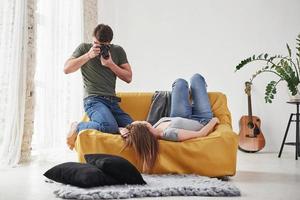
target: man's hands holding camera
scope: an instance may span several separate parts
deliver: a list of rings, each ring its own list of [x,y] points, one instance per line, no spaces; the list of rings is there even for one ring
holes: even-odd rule
[[[109,51],[109,46],[107,45],[100,46],[99,44],[93,44],[93,45],[90,50],[89,49],[88,55],[90,59],[94,58],[98,56],[99,57],[101,62],[103,66],[110,68],[114,66],[115,66],[115,64],[111,58],[111,55]]]
[[[115,64],[111,58],[111,54],[109,52],[109,57],[107,59],[103,58],[103,56],[100,57],[101,62],[103,66],[110,68],[114,66],[115,66]]]
[[[93,44],[93,45],[88,52],[88,57],[91,59],[99,55],[101,50],[100,51],[100,46],[97,44]]]

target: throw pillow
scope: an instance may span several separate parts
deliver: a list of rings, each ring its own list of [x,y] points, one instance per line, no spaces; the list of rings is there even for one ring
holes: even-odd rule
[[[137,168],[127,160],[119,156],[114,155],[102,154],[86,154],[85,156],[85,160],[90,164],[94,165],[117,180],[121,184],[146,184]]]
[[[112,185],[117,184],[116,180],[110,176],[106,174],[101,170],[94,166],[89,164],[85,164],[73,162],[67,162],[55,166],[50,169],[43,174],[48,178],[57,182],[63,183],[85,188],[92,187],[107,185]]]

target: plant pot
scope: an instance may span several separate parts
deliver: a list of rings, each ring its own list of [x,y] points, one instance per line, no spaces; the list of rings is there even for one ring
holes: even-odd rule
[[[298,91],[296,95],[292,95],[290,91],[288,89],[290,101],[299,101],[300,103],[300,84],[297,86],[298,90]]]

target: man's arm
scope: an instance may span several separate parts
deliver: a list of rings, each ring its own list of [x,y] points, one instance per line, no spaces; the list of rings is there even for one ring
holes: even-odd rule
[[[104,59],[101,55],[101,59],[102,65],[103,65],[111,69],[116,75],[119,78],[127,83],[130,83],[132,80],[132,73],[131,66],[127,63],[122,64],[119,66],[114,63],[111,58],[111,55],[108,59]]]
[[[88,54],[88,53],[85,54],[77,58],[75,58],[73,57],[67,60],[64,66],[64,73],[67,74],[72,73],[76,71],[81,68],[81,66],[85,64],[90,58]]]
[[[130,83],[132,80],[132,75],[131,66],[127,63],[120,65],[120,67],[119,67],[116,65],[110,68],[116,75],[119,78],[127,83]]]
[[[91,59],[99,55],[100,53],[100,48],[96,44],[91,47],[91,48],[88,52],[77,58],[75,58],[73,57],[67,60],[64,66],[64,73],[67,74],[72,73],[78,70],[79,69],[87,62]]]

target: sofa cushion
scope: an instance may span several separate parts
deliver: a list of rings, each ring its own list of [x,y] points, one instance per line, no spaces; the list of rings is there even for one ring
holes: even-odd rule
[[[85,188],[92,187],[107,185],[114,185],[119,183],[115,180],[115,179],[108,175],[98,168],[92,165],[73,162],[67,162],[55,166],[50,169],[44,173],[44,176],[54,181],[66,184],[68,184],[76,186]]]
[[[134,165],[133,165],[127,160],[119,156],[112,155],[106,154],[87,154],[84,156],[87,163],[94,165],[98,168],[118,181],[119,183],[124,184],[146,184],[146,183],[140,173],[136,168]]]

